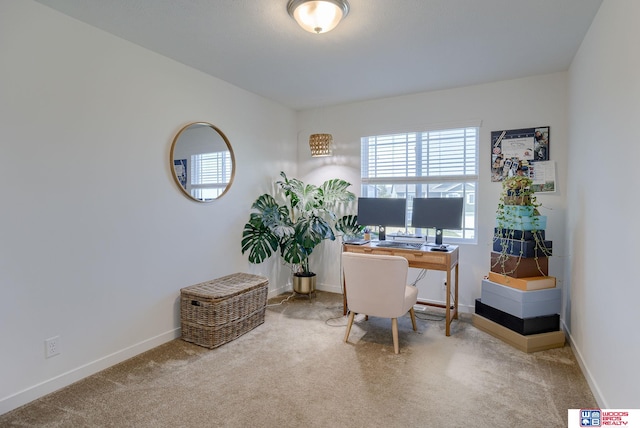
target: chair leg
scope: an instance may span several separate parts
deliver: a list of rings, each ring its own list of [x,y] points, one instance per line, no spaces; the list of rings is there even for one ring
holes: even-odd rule
[[[417,331],[417,326],[416,322],[415,311],[413,307],[412,307],[409,312],[410,312],[411,321],[412,321],[413,330],[416,331]]]
[[[355,315],[355,312],[351,311],[349,315],[346,331],[345,337],[344,338],[344,342],[347,342],[354,319]]]
[[[398,330],[398,323],[397,318],[392,318],[392,333],[393,337],[394,349],[395,354],[399,354]]]

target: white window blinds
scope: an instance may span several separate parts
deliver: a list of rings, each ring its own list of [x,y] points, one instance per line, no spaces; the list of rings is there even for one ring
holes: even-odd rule
[[[362,182],[374,182],[380,179],[387,182],[389,178],[420,179],[435,177],[440,181],[444,180],[477,179],[477,150],[478,128],[461,128],[457,129],[407,133],[366,137],[362,138]]]

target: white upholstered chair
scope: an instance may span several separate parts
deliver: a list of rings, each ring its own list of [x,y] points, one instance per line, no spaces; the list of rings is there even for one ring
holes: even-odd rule
[[[408,263],[406,259],[400,256],[364,254],[348,252],[342,253],[343,270],[348,308],[350,312],[344,341],[347,342],[354,319],[355,314],[362,314],[370,316],[392,319],[392,331],[395,354],[399,353],[397,318],[409,312],[412,320],[413,330],[417,330],[413,305],[416,304],[418,291],[416,287],[406,284],[408,269]]]

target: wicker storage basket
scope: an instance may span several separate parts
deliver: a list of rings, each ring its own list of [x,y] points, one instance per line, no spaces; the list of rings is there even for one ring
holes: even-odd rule
[[[233,340],[263,323],[265,314],[268,289],[268,279],[261,276],[243,273],[237,273],[188,287],[181,288],[181,321],[182,339],[208,348],[214,348]]]

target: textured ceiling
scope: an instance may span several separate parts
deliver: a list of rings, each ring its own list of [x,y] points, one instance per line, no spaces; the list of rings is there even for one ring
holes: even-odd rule
[[[72,17],[245,89],[298,110],[344,103],[469,85],[567,70],[602,1],[598,0],[349,0],[351,12],[332,32],[320,35],[304,32],[286,12],[286,0],[35,0]]]

